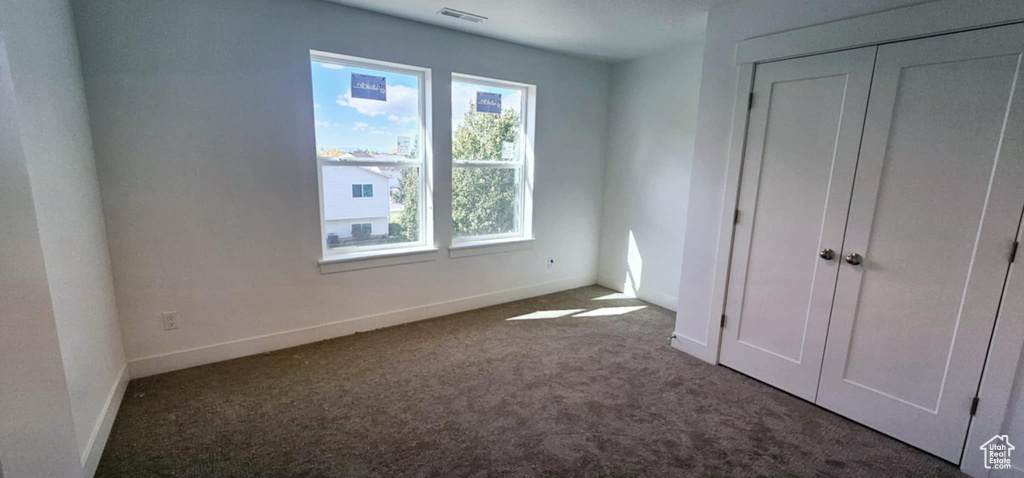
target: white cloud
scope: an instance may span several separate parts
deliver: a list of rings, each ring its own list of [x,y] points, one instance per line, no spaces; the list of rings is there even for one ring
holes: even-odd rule
[[[320,64],[325,68],[335,70],[340,70],[345,68],[345,66],[332,63],[321,62]]]
[[[393,133],[383,130],[375,129],[371,131],[370,130],[369,134],[374,135],[392,135]]]
[[[320,108],[320,105],[316,103],[313,104],[315,105],[313,105],[315,109],[318,108]]]
[[[367,123],[363,122],[356,122],[353,126],[352,130],[355,131],[365,131],[369,126]]]
[[[362,114],[370,116],[386,115],[403,116],[416,116],[418,108],[418,99],[417,90],[403,85],[389,85],[387,89],[387,101],[371,100],[351,97],[351,92],[337,97],[337,105],[352,107]]]
[[[394,114],[390,114],[387,119],[400,125],[405,125],[417,119],[413,116],[398,116]]]
[[[337,127],[341,126],[339,123],[326,120],[316,120],[314,121],[316,126],[325,127]]]

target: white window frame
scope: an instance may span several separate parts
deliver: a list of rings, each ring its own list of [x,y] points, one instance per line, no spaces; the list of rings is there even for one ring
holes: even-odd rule
[[[508,244],[513,242],[534,240],[532,224],[533,220],[534,122],[536,86],[528,84],[452,72],[451,84],[456,82],[489,87],[521,91],[520,118],[520,157],[518,161],[472,160],[452,158],[452,168],[475,168],[520,169],[519,200],[517,206],[518,233],[512,233],[466,236],[455,236],[454,226],[451,232],[451,249],[465,249],[494,244]]]
[[[319,196],[321,258],[319,262],[322,273],[337,272],[375,267],[376,262],[367,260],[385,257],[390,259],[379,261],[381,265],[391,265],[407,262],[418,262],[424,260],[421,253],[435,253],[432,213],[432,178],[430,110],[431,69],[314,50],[310,50],[310,62],[322,62],[414,76],[418,76],[419,92],[419,147],[420,159],[404,161],[367,158],[327,158],[316,155]],[[369,167],[419,167],[418,188],[419,237],[416,242],[356,246],[334,249],[328,248],[326,223],[324,212],[323,167],[343,167],[344,166]],[[361,265],[330,267],[324,266],[347,261],[360,261]],[[407,257],[408,259],[395,260],[396,257]]]

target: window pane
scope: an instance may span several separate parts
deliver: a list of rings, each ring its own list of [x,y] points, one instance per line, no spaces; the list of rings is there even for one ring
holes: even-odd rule
[[[521,157],[521,116],[522,90],[491,87],[455,81],[452,85],[452,103],[453,160],[470,160],[519,161]],[[500,113],[488,112],[497,110],[498,106],[493,103],[500,103]],[[485,103],[478,104],[478,97]]]
[[[363,61],[331,60],[315,55],[311,63],[314,122],[317,156],[321,158],[322,210],[327,248],[335,250],[358,246],[378,246],[382,248],[397,245],[423,243],[422,185],[418,166],[388,167],[380,164],[390,162],[423,163],[420,134],[422,128],[420,107],[422,90],[419,74],[386,71],[368,67]]]
[[[453,168],[453,212],[452,212],[454,236],[473,236],[520,233],[519,226],[519,206],[520,202],[519,169]]]
[[[420,118],[419,105],[420,86],[418,76],[384,71],[326,62],[312,61],[312,78],[317,156],[333,158],[358,158],[397,159],[418,158]],[[384,78],[385,100],[360,97],[359,89],[353,98],[352,86],[353,74]],[[362,77],[356,76],[358,86]]]
[[[418,168],[361,167],[326,164],[322,167],[324,217],[328,249],[335,249],[356,246],[380,245],[419,242],[420,217],[419,210],[420,185]],[[372,195],[373,188],[379,191],[389,191],[389,194]],[[351,186],[352,196],[346,194]],[[355,194],[358,189],[361,198]]]

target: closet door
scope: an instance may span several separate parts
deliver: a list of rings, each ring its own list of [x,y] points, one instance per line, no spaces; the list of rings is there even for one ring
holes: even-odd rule
[[[879,46],[843,254],[859,254],[859,265],[841,264],[818,394],[818,404],[953,462],[959,461],[970,417],[969,410],[979,382],[1024,201],[1024,78],[1020,74],[1024,35],[1024,25],[1015,25]]]
[[[721,363],[808,400],[815,398],[843,236],[876,47],[860,49],[759,65],[755,71],[753,96],[740,187],[739,212],[726,309],[727,318],[722,336]],[[821,249],[834,249],[834,258],[819,258]]]

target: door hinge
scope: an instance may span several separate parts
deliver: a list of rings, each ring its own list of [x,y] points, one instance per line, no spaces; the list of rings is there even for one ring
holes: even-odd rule
[[[974,397],[972,401],[971,407],[970,410],[970,416],[974,416],[975,415],[980,401],[979,397]]]
[[[1012,247],[1009,261],[1011,264],[1015,262],[1015,260],[1019,246],[1019,241],[1015,241]]]
[[[740,213],[739,209],[736,209],[734,212],[734,224],[738,224],[739,222]]]
[[[720,324],[720,328],[724,328],[725,326],[726,320],[726,316],[724,313],[721,315]]]
[[[752,92],[750,92],[748,98],[748,110],[752,109],[754,97],[754,93]]]

